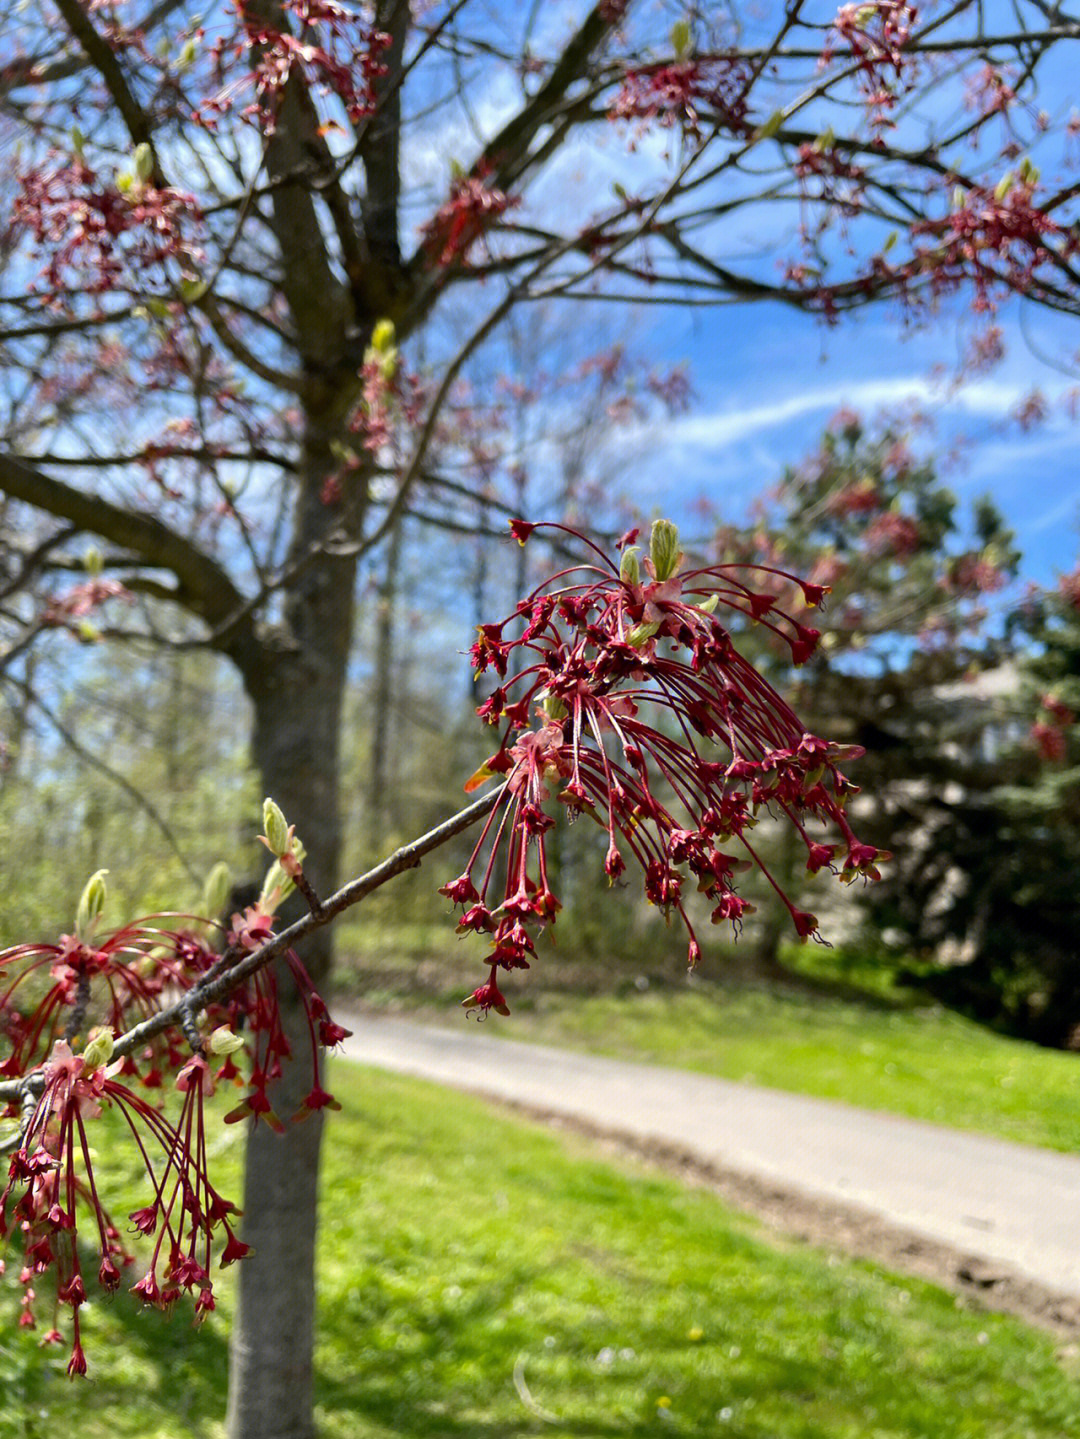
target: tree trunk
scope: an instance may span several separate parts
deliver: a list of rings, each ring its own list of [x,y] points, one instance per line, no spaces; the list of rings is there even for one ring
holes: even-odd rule
[[[230,1439],[312,1439],[315,1241],[322,1114],[311,1115],[303,1124],[289,1124],[311,1088],[310,1042],[302,1008],[293,1001],[289,973],[278,966],[283,1018],[294,1055],[274,1092],[275,1109],[289,1127],[283,1137],[260,1125],[251,1132],[247,1148],[242,1235],[256,1251],[239,1266],[239,1308],[232,1338],[227,1432]],[[327,894],[338,881],[341,841],[338,795],[341,714],[353,620],[356,561],[350,557],[324,557],[301,571],[286,594],[280,645],[269,662],[244,676],[255,710],[253,750],[266,792],[276,800],[306,846],[305,870],[319,894]],[[295,554],[304,554],[341,517],[320,500],[321,480],[333,465],[327,444],[308,451],[305,481],[297,502]],[[328,979],[332,947],[328,928],[310,937],[299,954],[318,989]]]

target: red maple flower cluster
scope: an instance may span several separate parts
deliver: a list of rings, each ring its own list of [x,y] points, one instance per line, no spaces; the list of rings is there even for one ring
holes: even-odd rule
[[[64,626],[75,620],[84,619],[107,600],[116,598],[130,602],[134,596],[120,581],[110,578],[93,578],[75,586],[62,595],[49,598],[43,616],[43,622],[50,626]]]
[[[23,1246],[21,1327],[35,1327],[36,1287],[47,1274],[54,1280],[54,1314],[44,1342],[60,1342],[59,1313],[70,1308],[73,1342],[68,1374],[85,1375],[87,1366],[80,1336],[80,1310],[88,1296],[78,1240],[90,1229],[97,1254],[97,1281],[103,1292],[115,1293],[135,1258],[99,1197],[87,1124],[108,1108],[117,1109],[134,1141],[150,1181],[151,1203],[129,1214],[132,1232],[154,1240],[148,1269],[131,1289],[144,1302],[169,1311],[184,1292],[194,1296],[196,1323],[215,1307],[210,1269],[219,1232],[225,1236],[219,1259],[224,1266],[249,1253],[229,1223],[236,1210],[208,1181],[203,1099],[214,1087],[205,1056],[196,1053],[180,1070],[175,1085],[185,1098],[175,1126],[145,1095],[114,1077],[122,1067],[105,1065],[111,1037],[97,1055],[93,1039],[83,1055],[74,1054],[66,1040],[57,1040],[42,1070],[39,1092],[25,1120],[0,1201],[0,1239],[19,1233]],[[80,1226],[80,1211],[88,1212],[89,1222]]]
[[[19,189],[13,208],[14,227],[28,230],[34,248],[49,255],[41,274],[46,287],[55,293],[71,287],[94,295],[126,286],[145,293],[151,275],[171,259],[190,265],[201,257],[194,238],[202,215],[192,194],[136,179],[125,189],[102,178],[80,158],[63,158],[51,168],[33,169],[18,177]]]
[[[1059,257],[1047,247],[1050,237],[1060,237],[1065,255],[1074,253],[1077,241],[1033,203],[1035,183],[1006,176],[994,191],[974,186],[956,201],[950,213],[940,219],[922,221],[911,227],[914,238],[924,237],[928,243],[916,246],[915,260],[907,267],[912,275],[928,275],[934,295],[958,288],[965,279],[974,283],[973,309],[977,312],[994,312],[996,295],[1005,290],[1023,293],[1030,287],[1038,267],[1049,261],[1056,265]]]
[[[859,81],[870,115],[870,126],[876,131],[892,124],[891,113],[896,106],[899,94],[909,88],[913,79],[913,59],[907,48],[918,14],[917,8],[906,0],[859,0],[841,6],[833,23],[833,31],[855,61],[858,68]],[[824,62],[831,58],[831,49],[822,56]]]
[[[490,166],[480,166],[471,173],[455,176],[451,183],[449,196],[421,232],[424,250],[435,264],[443,267],[455,264],[466,264],[475,245],[485,240],[500,217],[509,209],[518,205],[520,200],[489,184]]]
[[[686,139],[700,139],[703,116],[736,135],[747,132],[747,96],[754,76],[744,60],[733,55],[707,58],[694,58],[643,67],[629,71],[608,110],[609,119],[620,121],[640,121],[642,132],[652,122],[666,128],[679,128]]]
[[[295,22],[296,31],[270,24],[265,17],[254,15],[244,0],[235,0],[239,24],[236,34],[215,44],[212,58],[223,84],[217,94],[203,102],[197,118],[212,128],[218,116],[231,111],[238,96],[253,88],[254,98],[241,113],[252,119],[264,135],[274,133],[280,108],[291,74],[300,73],[315,90],[335,95],[342,103],[349,120],[356,125],[375,112],[377,81],[387,72],[383,56],[392,43],[389,36],[369,24],[361,14],[333,0],[284,0],[281,13]],[[253,69],[239,81],[226,79],[226,60],[249,60]]]
[[[1068,733],[1076,718],[1074,712],[1058,697],[1048,694],[1041,699],[1041,706],[1046,718],[1039,719],[1030,727],[1030,737],[1042,758],[1052,763],[1060,763],[1066,758]]]
[[[211,1184],[203,1105],[219,1081],[245,1087],[247,1093],[225,1122],[251,1117],[283,1130],[268,1093],[291,1049],[282,1027],[275,976],[269,967],[258,970],[218,1001],[197,1005],[213,1033],[204,1038],[191,1015],[114,1056],[114,1035],[126,1035],[174,1001],[227,971],[273,935],[273,903],[278,891],[234,917],[221,953],[206,941],[222,926],[173,915],[175,926],[143,920],[99,938],[94,933],[105,894],[101,873],[85,890],[74,932],[53,943],[18,945],[0,954],[0,1028],[5,1050],[0,1079],[22,1083],[0,1112],[9,1125],[4,1148],[13,1151],[0,1201],[0,1241],[22,1244],[22,1326],[34,1328],[41,1281],[49,1275],[54,1315],[45,1340],[60,1342],[58,1314],[69,1309],[74,1339],[69,1374],[86,1373],[78,1311],[88,1297],[79,1242],[91,1234],[97,1253],[97,1282],[106,1293],[116,1290],[136,1257],[100,1199],[88,1126],[106,1110],[117,1114],[149,1182],[149,1202],[129,1215],[132,1234],[153,1241],[148,1265],[131,1289],[143,1302],[169,1311],[184,1292],[193,1296],[197,1323],[214,1307],[211,1259],[227,1265],[249,1252],[230,1221],[237,1211]],[[348,1032],[333,1023],[297,956],[285,956],[307,1016],[313,1069],[312,1089],[294,1120],[336,1103],[320,1084],[318,1051],[339,1042]],[[179,1117],[172,1122],[163,1110],[169,1073],[182,1097]],[[234,1057],[245,1050],[251,1068],[246,1083]],[[80,1053],[72,1048],[78,1036],[88,1036]]]
[[[641,872],[646,898],[686,927],[691,967],[701,950],[685,903],[692,882],[711,904],[711,920],[735,927],[752,908],[735,888],[739,873],[756,866],[778,892],[801,938],[816,933],[817,920],[788,901],[748,837],[762,808],[789,821],[807,846],[809,871],[830,867],[846,880],[877,877],[882,852],[858,842],[843,811],[853,788],[837,764],[862,752],[809,735],[783,699],[737,650],[718,613],[760,623],[786,644],[796,665],[811,657],[820,633],[780,608],[769,588],[777,575],[797,586],[808,606],[821,603],[824,588],[767,567],[730,563],[684,569],[674,526],[658,520],[643,567],[628,535],[619,566],[571,529],[514,522],[512,528],[522,543],[538,528],[568,534],[592,549],[593,561],[561,572],[530,595],[501,623],[482,626],[471,653],[477,675],[492,671],[499,683],[477,712],[488,724],[503,726],[502,742],[466,788],[502,775],[505,786],[463,873],[440,890],[463,910],[457,930],[484,934],[491,942],[489,979],[465,1001],[467,1007],[508,1012],[497,982],[498,971],[529,967],[538,933],[555,921],[560,905],[549,884],[545,842],[556,821],[549,800],[595,819],[608,837],[603,869],[614,884],[632,864]],[[847,853],[839,866],[837,845],[812,839],[807,825],[815,819],[838,831]]]

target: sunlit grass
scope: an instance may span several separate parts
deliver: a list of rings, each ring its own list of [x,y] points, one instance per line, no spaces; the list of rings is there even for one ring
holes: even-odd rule
[[[774,1239],[706,1194],[653,1174],[597,1160],[582,1140],[555,1134],[436,1087],[338,1064],[332,1078],[345,1107],[328,1132],[320,1253],[319,1419],[323,1435],[336,1439],[485,1439],[544,1434],[563,1439],[731,1433],[749,1439],[858,1439],[927,1435],[998,1439],[1060,1439],[1080,1408],[1080,1385],[1056,1363],[1052,1340],[1008,1319],[958,1310],[954,1298],[923,1284]],[[119,1302],[93,1308],[89,1344],[93,1378],[80,1385],[65,1380],[62,1355],[42,1355],[27,1336],[4,1330],[0,1434],[25,1439],[72,1433],[83,1439],[220,1439],[226,1380],[224,1325],[219,1315],[197,1332],[179,1312],[168,1325]]]
[[[857,1002],[825,1000],[795,991],[707,985],[693,988],[678,985],[604,996],[538,995],[533,1006],[524,996],[497,1033],[689,1069],[823,1097],[1067,1151],[1080,1151],[1080,1057],[1000,1036],[937,1007],[891,1009]]]
[[[558,948],[543,952],[528,975],[508,977],[503,986],[512,1014],[492,1021],[489,1033],[705,1072],[1072,1152],[1080,1151],[1080,1055],[1049,1050],[995,1033],[893,985],[890,971],[850,953],[806,947],[790,956],[803,970],[796,985],[724,982],[722,957],[703,961],[701,976],[688,979],[683,966],[669,963],[576,963]],[[392,1008],[419,1021],[453,1025],[461,1019],[457,1001],[482,978],[474,947],[452,942],[444,949],[414,959],[392,944],[343,965],[346,992],[366,1007]]]

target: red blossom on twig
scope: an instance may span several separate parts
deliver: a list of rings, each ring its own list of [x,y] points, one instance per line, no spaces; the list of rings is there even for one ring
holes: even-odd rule
[[[15,226],[28,232],[35,250],[49,255],[41,276],[46,289],[55,293],[71,287],[94,293],[125,287],[145,292],[151,276],[171,260],[190,267],[202,257],[196,238],[203,216],[193,196],[175,188],[159,188],[151,182],[132,178],[126,190],[113,181],[104,180],[80,158],[58,158],[52,168],[35,168],[18,177],[19,189],[12,212]]]
[[[434,264],[445,267],[456,264],[466,264],[474,247],[489,236],[499,218],[509,209],[518,205],[520,200],[489,184],[490,166],[480,166],[473,173],[457,176],[452,180],[449,197],[422,230],[423,248]]]
[[[222,976],[273,935],[273,916],[262,902],[235,916],[225,950],[218,954],[196,931],[215,933],[217,926],[191,919],[182,927],[144,920],[98,938],[95,933],[105,893],[101,873],[85,890],[74,933],[52,943],[19,945],[0,954],[0,1030],[6,1043],[0,1078],[25,1081],[1,1116],[14,1124],[14,1149],[0,1201],[0,1241],[21,1243],[23,1251],[21,1325],[33,1328],[42,1276],[52,1275],[57,1309],[70,1308],[73,1346],[69,1375],[86,1373],[78,1318],[88,1293],[77,1239],[93,1234],[99,1287],[115,1291],[135,1256],[99,1197],[88,1127],[105,1109],[116,1111],[147,1175],[150,1201],[128,1215],[132,1234],[152,1241],[148,1268],[131,1289],[144,1302],[168,1310],[184,1292],[193,1296],[196,1323],[215,1307],[210,1272],[215,1252],[226,1265],[249,1252],[231,1226],[235,1208],[211,1185],[203,1105],[217,1081],[244,1082],[232,1053],[246,1049],[251,1069],[246,1097],[228,1118],[259,1117],[280,1130],[268,1092],[290,1050],[282,1028],[276,978],[270,968],[259,969],[216,1002],[199,1005],[215,1032],[204,1042],[189,1014],[111,1063],[113,1041],[213,976]],[[284,954],[306,1013],[311,1041],[312,1087],[295,1120],[336,1104],[319,1082],[318,1050],[348,1033],[333,1022],[296,955]],[[160,1101],[169,1072],[183,1101],[174,1123]],[[71,1047],[77,1034],[91,1035],[81,1054]],[[215,1077],[209,1063],[215,1053],[226,1057]],[[59,1338],[55,1322],[46,1338]]]
[[[753,582],[781,577],[817,603],[824,589],[764,566],[725,564],[683,569],[674,527],[658,521],[643,572],[635,549],[625,548],[619,568],[591,545],[594,561],[565,570],[527,597],[507,621],[482,627],[471,654],[478,675],[492,668],[504,680],[477,712],[489,724],[503,726],[501,743],[467,788],[499,775],[505,786],[463,873],[440,890],[464,911],[458,929],[490,937],[489,979],[465,1001],[468,1008],[506,1010],[496,971],[530,967],[537,934],[555,921],[560,905],[549,884],[545,837],[556,822],[550,802],[594,818],[608,837],[603,869],[613,884],[632,866],[641,873],[647,899],[686,926],[691,964],[701,953],[684,901],[691,882],[711,903],[713,923],[730,922],[737,932],[751,907],[736,891],[738,873],[755,865],[775,886],[801,938],[816,932],[818,922],[783,896],[749,837],[761,808],[791,822],[808,848],[811,871],[832,863],[833,851],[811,840],[806,825],[815,818],[839,829],[848,850],[841,878],[875,877],[883,853],[858,843],[843,811],[853,788],[837,765],[861,752],[809,735],[783,699],[737,650],[718,616],[726,611],[761,624],[787,645],[796,664],[811,657],[819,632],[779,607],[774,595]],[[527,526],[517,521],[512,527],[523,542],[540,528],[584,538],[561,526]]]
[[[736,56],[717,56],[679,60],[669,63],[647,66],[629,71],[608,110],[608,117],[615,121],[639,121],[639,134],[652,122],[666,128],[678,128],[686,139],[701,140],[703,120],[709,119],[735,134],[748,133],[747,96],[753,77],[747,62]]]

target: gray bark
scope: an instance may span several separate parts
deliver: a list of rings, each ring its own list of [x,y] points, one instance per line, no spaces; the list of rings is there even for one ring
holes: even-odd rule
[[[315,1114],[299,1125],[289,1123],[311,1088],[310,1043],[302,1007],[293,1001],[289,974],[278,966],[283,1019],[295,1055],[274,1092],[275,1110],[289,1127],[283,1137],[260,1125],[252,1131],[247,1148],[242,1236],[256,1251],[239,1265],[239,1307],[232,1339],[227,1431],[230,1439],[312,1439],[313,1349],[315,1314],[315,1238],[322,1117]],[[356,561],[349,557],[324,557],[300,573],[287,596],[277,657],[245,676],[255,713],[253,751],[267,793],[276,800],[306,846],[305,872],[319,893],[327,894],[339,879],[341,836],[338,796],[341,715],[353,621]],[[294,554],[303,554],[339,521],[341,512],[320,502],[321,482],[333,467],[328,430],[313,421],[309,427],[303,482],[297,501]],[[318,989],[328,978],[331,958],[330,929],[311,935],[300,956]]]

